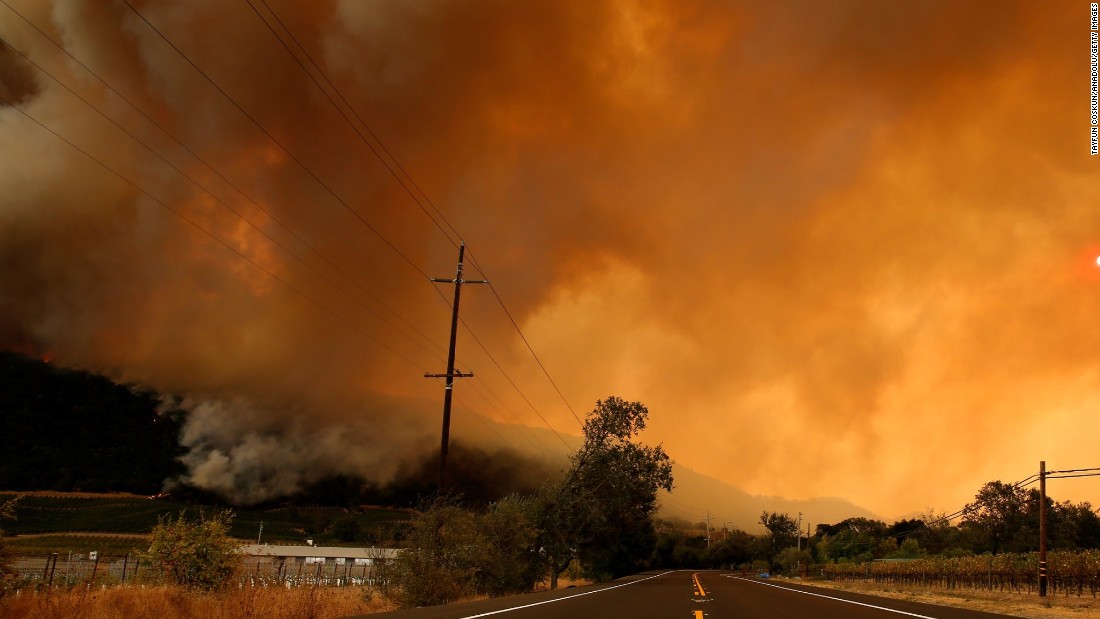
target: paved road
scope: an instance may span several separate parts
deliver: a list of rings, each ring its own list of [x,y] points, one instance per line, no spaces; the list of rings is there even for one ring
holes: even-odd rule
[[[621,580],[615,583],[439,607],[425,608],[364,616],[373,619],[478,619],[485,616],[500,619],[582,619],[586,618],[709,619],[900,619],[907,617],[934,619],[994,619],[1006,616],[883,598],[752,578],[746,579],[729,572],[705,571],[650,572]]]

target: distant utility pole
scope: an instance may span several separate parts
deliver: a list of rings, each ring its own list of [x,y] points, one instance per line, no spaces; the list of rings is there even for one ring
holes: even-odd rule
[[[798,522],[797,545],[797,550],[799,554],[796,557],[796,572],[800,572],[800,561],[801,543],[802,529],[801,527],[803,514],[800,511],[798,514]]]
[[[1047,566],[1046,495],[1046,472],[1045,461],[1040,461],[1040,470],[1039,474],[1040,488],[1039,524],[1040,528],[1039,580],[1039,597],[1046,597],[1048,581]]]
[[[439,278],[431,278],[432,283],[454,283],[454,298],[452,306],[452,317],[446,374],[425,374],[426,378],[446,378],[443,412],[438,496],[442,497],[446,495],[447,490],[446,463],[448,451],[450,417],[451,413],[453,384],[455,378],[472,377],[473,373],[456,372],[454,368],[459,310],[460,293],[462,284],[466,283],[475,284],[487,284],[487,280],[462,280],[464,254],[466,245],[463,241],[460,245],[455,279]]]
[[[706,530],[706,534],[707,548],[709,551],[711,541],[710,528],[710,523],[711,517],[708,509],[706,523],[707,525]]]

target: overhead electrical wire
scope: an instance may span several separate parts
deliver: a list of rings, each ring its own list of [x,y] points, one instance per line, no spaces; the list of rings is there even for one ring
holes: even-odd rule
[[[89,74],[97,78],[104,85],[108,88],[137,111],[142,114],[145,118],[151,122],[166,135],[171,139],[184,148],[190,155],[195,157],[198,161],[206,166],[214,173],[231,187],[235,190],[237,190],[241,196],[253,203],[254,206],[262,211],[270,217],[274,221],[278,224],[282,226],[286,231],[295,236],[295,237],[299,242],[304,244],[309,250],[317,253],[329,264],[350,280],[357,286],[356,281],[349,276],[343,273],[341,269],[336,265],[335,265],[325,256],[324,256],[312,248],[308,243],[292,230],[289,229],[287,225],[275,218],[273,214],[269,212],[261,206],[254,200],[253,200],[242,190],[239,187],[232,184],[230,180],[222,175],[216,168],[210,165],[206,162],[180,140],[176,139],[176,137],[164,129],[162,125],[154,120],[150,115],[145,113],[141,108],[128,99],[121,95],[123,94],[116,89],[115,89],[104,79],[95,74],[95,71],[93,71],[77,58],[68,52],[64,47],[65,46],[60,45],[44,32],[35,24],[29,20],[26,19],[19,11],[14,9],[7,1],[0,0],[11,10],[19,15],[21,19],[34,28],[37,32],[44,36],[65,53],[70,57],[72,57],[79,65],[87,70]],[[260,232],[270,240],[277,245],[282,248],[283,251],[297,259],[313,272],[325,279],[332,285],[339,288],[346,295],[348,295],[361,305],[363,305],[362,301],[360,301],[349,294],[350,293],[335,283],[329,278],[320,273],[315,267],[313,267],[304,261],[291,250],[287,247],[281,243],[280,243],[271,236],[247,219],[245,218],[243,214],[235,210],[217,197],[210,192],[207,188],[203,187],[193,178],[192,178],[170,162],[164,157],[159,153],[158,153],[151,147],[140,140],[137,137],[127,130],[124,129],[119,123],[115,122],[104,114],[84,98],[79,96],[77,92],[72,89],[68,88],[62,81],[56,78],[43,68],[35,64],[35,67],[43,71],[47,75],[56,81],[62,86],[71,92],[78,98],[86,103],[90,107],[94,108],[104,118],[117,125],[119,129],[130,136],[133,140],[137,141],[150,151],[152,153],[159,158],[161,158],[164,163],[175,169],[177,173],[184,176],[194,184],[201,189],[207,192],[208,196],[209,195],[218,202],[236,215],[246,223],[248,223],[254,229]],[[199,71],[200,75],[204,76],[207,80],[211,82],[211,85],[221,92],[223,96],[230,100],[235,106],[259,128],[274,142],[286,152],[287,152],[288,156],[291,156],[297,160],[292,153],[289,153],[284,146],[275,139],[274,140],[274,136],[267,132],[259,122],[258,122],[247,112],[235,101],[230,97],[229,98],[228,93],[221,88],[203,71],[194,63],[176,46],[170,41],[168,41],[164,34],[156,29],[156,27],[141,15],[140,12],[136,11],[133,7],[129,2],[124,2],[128,4],[128,7],[136,13],[138,13],[145,22],[150,25],[155,32],[163,38],[165,38],[165,41],[174,48],[177,53],[183,56],[187,61],[190,64]],[[364,309],[374,312],[378,318],[382,320],[391,328],[406,336],[408,338],[413,342],[421,347],[423,346],[414,340],[413,340],[405,333],[387,321],[373,310],[373,309],[364,305]],[[298,161],[299,164],[317,180],[320,181],[318,177],[314,174],[302,163]],[[453,227],[450,224],[440,212],[436,209],[439,216],[453,231]],[[393,172],[393,168],[386,167],[390,170],[390,174],[393,174],[398,181],[401,179]],[[384,159],[379,155],[372,148],[372,150],[379,159],[381,161],[385,164]],[[437,222],[432,219],[433,223],[436,223],[437,227],[445,234],[445,230],[442,229],[438,222]],[[410,328],[415,330],[415,331],[423,336],[422,332],[421,332],[411,325],[410,324]],[[421,210],[422,208],[428,216],[431,220],[431,215],[421,205]],[[396,250],[396,248],[391,244],[383,237],[383,241],[385,241]],[[351,122],[345,114],[343,114],[345,120]],[[406,174],[404,168],[400,168],[402,173]],[[513,385],[515,385],[515,383],[511,381],[510,377],[506,376]],[[320,89],[320,87],[315,78],[315,83]],[[390,310],[398,316],[400,315],[391,309]],[[410,193],[410,196],[415,199],[416,197]],[[365,142],[365,136],[364,138],[361,133],[360,135]],[[329,96],[330,102],[335,103]],[[367,224],[368,228],[371,228],[370,224]],[[423,272],[419,268],[421,275]],[[465,328],[469,331],[469,326]],[[367,128],[367,131],[370,131],[370,128]],[[428,350],[429,354],[434,354],[429,351]],[[26,59],[31,62],[30,58]],[[376,233],[378,231],[372,229]],[[399,254],[405,256],[398,251]],[[443,298],[444,303],[446,298]],[[529,399],[527,404],[530,404]],[[540,419],[542,414],[539,414]],[[384,149],[385,147],[383,144],[382,146]],[[332,191],[330,188],[329,190],[331,193]],[[502,369],[502,373],[504,368],[499,368]],[[411,177],[409,177],[409,178],[411,182]],[[434,208],[433,204],[432,206],[433,210]],[[411,265],[415,267],[417,265]],[[399,167],[399,162],[397,164]],[[537,414],[539,412],[536,410]],[[553,432],[556,434],[558,432]],[[526,399],[526,396],[523,397]],[[312,61],[310,57],[311,63]],[[387,154],[389,154],[387,150]],[[439,358],[437,354],[437,358]],[[496,363],[494,359],[494,363]],[[549,429],[553,430],[552,428]],[[285,30],[285,24],[284,27]]]
[[[457,243],[451,234],[461,239],[461,236],[405,169],[386,147],[334,84],[324,73],[293,34],[265,1],[264,5],[278,23],[326,82],[364,127],[401,173],[399,176],[395,170],[358,129],[347,115],[321,85],[259,11],[250,2],[249,5],[311,79],[324,94],[341,115],[352,127],[372,152],[400,184],[429,219],[447,238],[452,244]],[[415,270],[421,275],[427,277],[427,273],[414,262],[367,221],[344,200],[310,168],[273,135],[205,72],[162,32],[127,0],[122,0],[150,29],[158,35],[189,64],[277,146],[293,160],[334,198]],[[362,288],[357,282],[326,257],[318,252],[301,237],[271,214],[205,161],[153,119],[85,65],[14,8],[4,0],[0,0],[11,10],[72,58],[117,95],[133,107],[189,153],[245,198],[293,236],[308,249],[318,254],[324,261],[358,287]],[[268,234],[221,200],[192,178],[184,173],[166,159],[116,123],[115,124],[124,131],[209,195],[252,227],[257,230],[290,255],[361,305],[363,303],[298,256],[291,250]],[[468,325],[464,323],[464,327],[471,335],[498,369],[543,422],[568,449],[568,445],[530,401],[518,386],[504,370]],[[538,364],[574,417],[579,423],[580,420],[543,364],[511,315],[497,291],[493,289],[494,295]],[[375,312],[372,308],[364,305],[364,308],[373,313],[388,326],[423,348],[421,344]],[[450,234],[432,215],[412,190],[409,185],[416,189],[446,227],[450,229]],[[427,341],[435,343],[397,313],[383,303],[386,308]],[[49,76],[55,80],[87,104],[92,105],[51,75]],[[472,264],[478,270],[482,269],[473,259]],[[108,169],[128,182],[130,181],[113,170]],[[98,112],[106,118],[111,119],[92,106]],[[408,180],[408,186],[401,176]],[[304,294],[300,290],[294,289],[300,294]],[[309,297],[315,303],[321,303]],[[242,253],[235,252],[246,258]],[[38,66],[41,71],[48,73]],[[82,150],[86,155],[92,156]],[[442,297],[445,303],[446,298]]]
[[[365,121],[284,22],[265,0],[260,0],[271,15],[315,70],[310,71],[254,4],[248,0],[248,4],[273,35],[329,101],[410,197],[449,240],[454,243],[450,233],[442,227],[428,211],[424,204],[425,201],[454,234],[461,240],[462,236],[446,218],[426,193],[416,182]],[[510,312],[498,291],[489,280],[489,286],[496,300],[539,367],[578,424],[584,424],[557,384]],[[394,164],[404,177],[400,176],[359,129],[312,73],[318,74],[355,117]],[[489,279],[469,248],[467,250],[471,263],[485,279]],[[467,324],[463,323],[468,332],[477,340],[476,336]],[[521,397],[534,409],[528,398],[520,392]],[[505,375],[509,382],[519,391],[512,378]],[[487,348],[478,340],[479,346],[488,354]],[[535,409],[539,417],[549,426],[544,417]],[[498,363],[490,356],[494,364],[503,372]],[[423,197],[423,203],[416,193]]]
[[[323,311],[419,370],[424,368],[402,353],[391,347],[353,323],[340,314],[309,295],[263,265],[259,263],[199,224],[184,213],[151,193],[126,176],[113,168],[20,107],[12,101],[0,96],[0,101],[21,114],[127,184],[222,246]]]
[[[380,298],[359,282],[287,225],[277,216],[254,199],[164,126],[106,80],[41,28],[5,0],[0,0],[7,8],[78,65],[149,122],[248,202],[320,259],[327,265],[347,280],[369,298],[381,306],[411,330],[442,353],[447,354],[445,350]],[[35,66],[60,83],[58,79],[40,66]],[[34,64],[26,55],[20,52],[21,56]],[[241,216],[244,221],[255,227],[250,221]],[[382,319],[395,330],[401,330]],[[84,100],[86,104],[95,107],[89,102]],[[373,313],[374,309],[366,308]],[[65,88],[73,91],[62,83]]]
[[[345,200],[315,172],[268,130],[249,112],[229,94],[170,39],[131,4],[130,0],[119,0],[124,4],[155,33],[238,110],[247,118],[320,186],[408,265],[426,279],[432,279],[425,271],[368,221]]]
[[[379,161],[400,185],[421,210],[454,247],[458,247],[463,239],[432,203],[432,207],[436,214],[449,227],[450,233],[437,221],[409,187],[371,142],[363,134],[344,110],[301,60],[252,2],[246,0],[249,6],[297,64],[323,94]],[[263,1],[264,5],[279,25],[326,83],[364,127],[413,185],[420,189],[384,145],[336,87],[308,52],[267,3]]]
[[[489,287],[507,317],[544,374],[576,421],[583,427],[584,423],[564,395],[537,354],[527,338],[523,333],[521,328],[508,309],[503,300],[482,267],[478,264],[473,252],[469,251],[471,261],[489,282]]]
[[[307,262],[280,241],[252,222],[240,212],[214,194],[189,174],[170,161],[155,149],[138,137],[40,65],[30,58],[1,36],[0,41],[36,69],[59,85],[156,157],[173,170],[253,229],[296,261],[341,292],[362,308],[374,315],[386,325],[438,360],[443,360],[440,356],[404,332],[375,310],[361,301],[342,286]]]
[[[865,547],[880,543],[889,538],[899,538],[906,537],[935,525],[945,523],[973,512],[975,508],[972,504],[968,504],[959,510],[930,521],[921,522],[921,524],[910,529],[862,541],[852,540],[845,544],[844,548]],[[1012,488],[1022,488],[1038,480],[1040,474],[1034,474],[1011,484]]]
[[[511,413],[487,383],[476,380],[469,380],[466,384],[491,408],[511,421],[509,425],[518,435],[523,437],[536,451],[540,450],[553,459],[555,455],[542,441],[533,439],[529,433],[524,431],[524,424],[520,422],[517,416]],[[489,392],[497,401],[496,403],[482,392],[482,388]]]

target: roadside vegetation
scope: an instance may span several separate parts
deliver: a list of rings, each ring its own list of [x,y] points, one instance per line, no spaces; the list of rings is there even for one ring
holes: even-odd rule
[[[766,533],[755,536],[740,530],[711,530],[709,547],[705,523],[662,521],[658,526],[661,533],[653,557],[653,567],[721,567],[782,576],[915,587],[1034,593],[1038,583],[1039,491],[997,481],[985,484],[955,520],[931,511],[920,518],[900,520],[892,524],[864,518],[850,518],[834,524],[819,524],[813,534],[800,533],[797,521],[788,514],[765,512],[758,521]],[[1100,514],[1088,503],[1057,502],[1047,497],[1050,594],[1096,597],[1100,588]]]
[[[648,568],[657,534],[654,519],[658,489],[672,490],[671,461],[660,446],[650,447],[635,441],[645,426],[649,410],[640,403],[611,397],[598,402],[583,424],[584,445],[570,457],[570,468],[559,482],[548,484],[533,496],[510,495],[479,510],[462,507],[459,497],[444,498],[428,506],[412,522],[405,550],[388,570],[384,595],[405,607],[441,604],[478,595],[495,596],[532,591],[543,582],[550,588],[557,588],[558,578],[569,569],[573,575],[601,582]]]

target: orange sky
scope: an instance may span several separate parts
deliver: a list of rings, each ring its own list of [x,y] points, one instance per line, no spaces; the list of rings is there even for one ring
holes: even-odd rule
[[[789,3],[661,2],[269,2],[270,6],[460,234],[578,415],[610,394],[643,401],[652,411],[646,440],[662,443],[677,462],[753,493],[799,498],[839,495],[888,518],[932,508],[955,511],[986,481],[1024,479],[1045,459],[1055,469],[1099,466],[1100,331],[1098,160],[1088,154],[1088,3],[880,2]],[[407,454],[435,445],[441,388],[421,374],[442,371],[449,309],[423,275],[452,276],[456,249],[372,154],[246,3],[135,1],[135,7],[265,128],[258,128],[123,3],[7,1],[211,166],[205,166],[10,10],[1,6],[0,95],[147,191],[129,186],[10,106],[0,104],[0,332],[6,346],[45,349],[61,364],[97,370],[179,395],[194,414],[185,437],[194,481],[225,492],[251,492],[257,477],[283,490],[329,472],[356,472],[384,480]],[[536,453],[557,451],[552,435],[487,422],[546,427],[468,333],[459,338],[460,368],[477,374],[457,387],[456,436]],[[555,431],[575,435],[579,426],[542,374],[488,288],[469,287],[461,306],[468,325]],[[19,56],[39,64],[209,191],[205,192]],[[1088,479],[1052,481],[1052,496],[1100,504],[1100,483]]]

